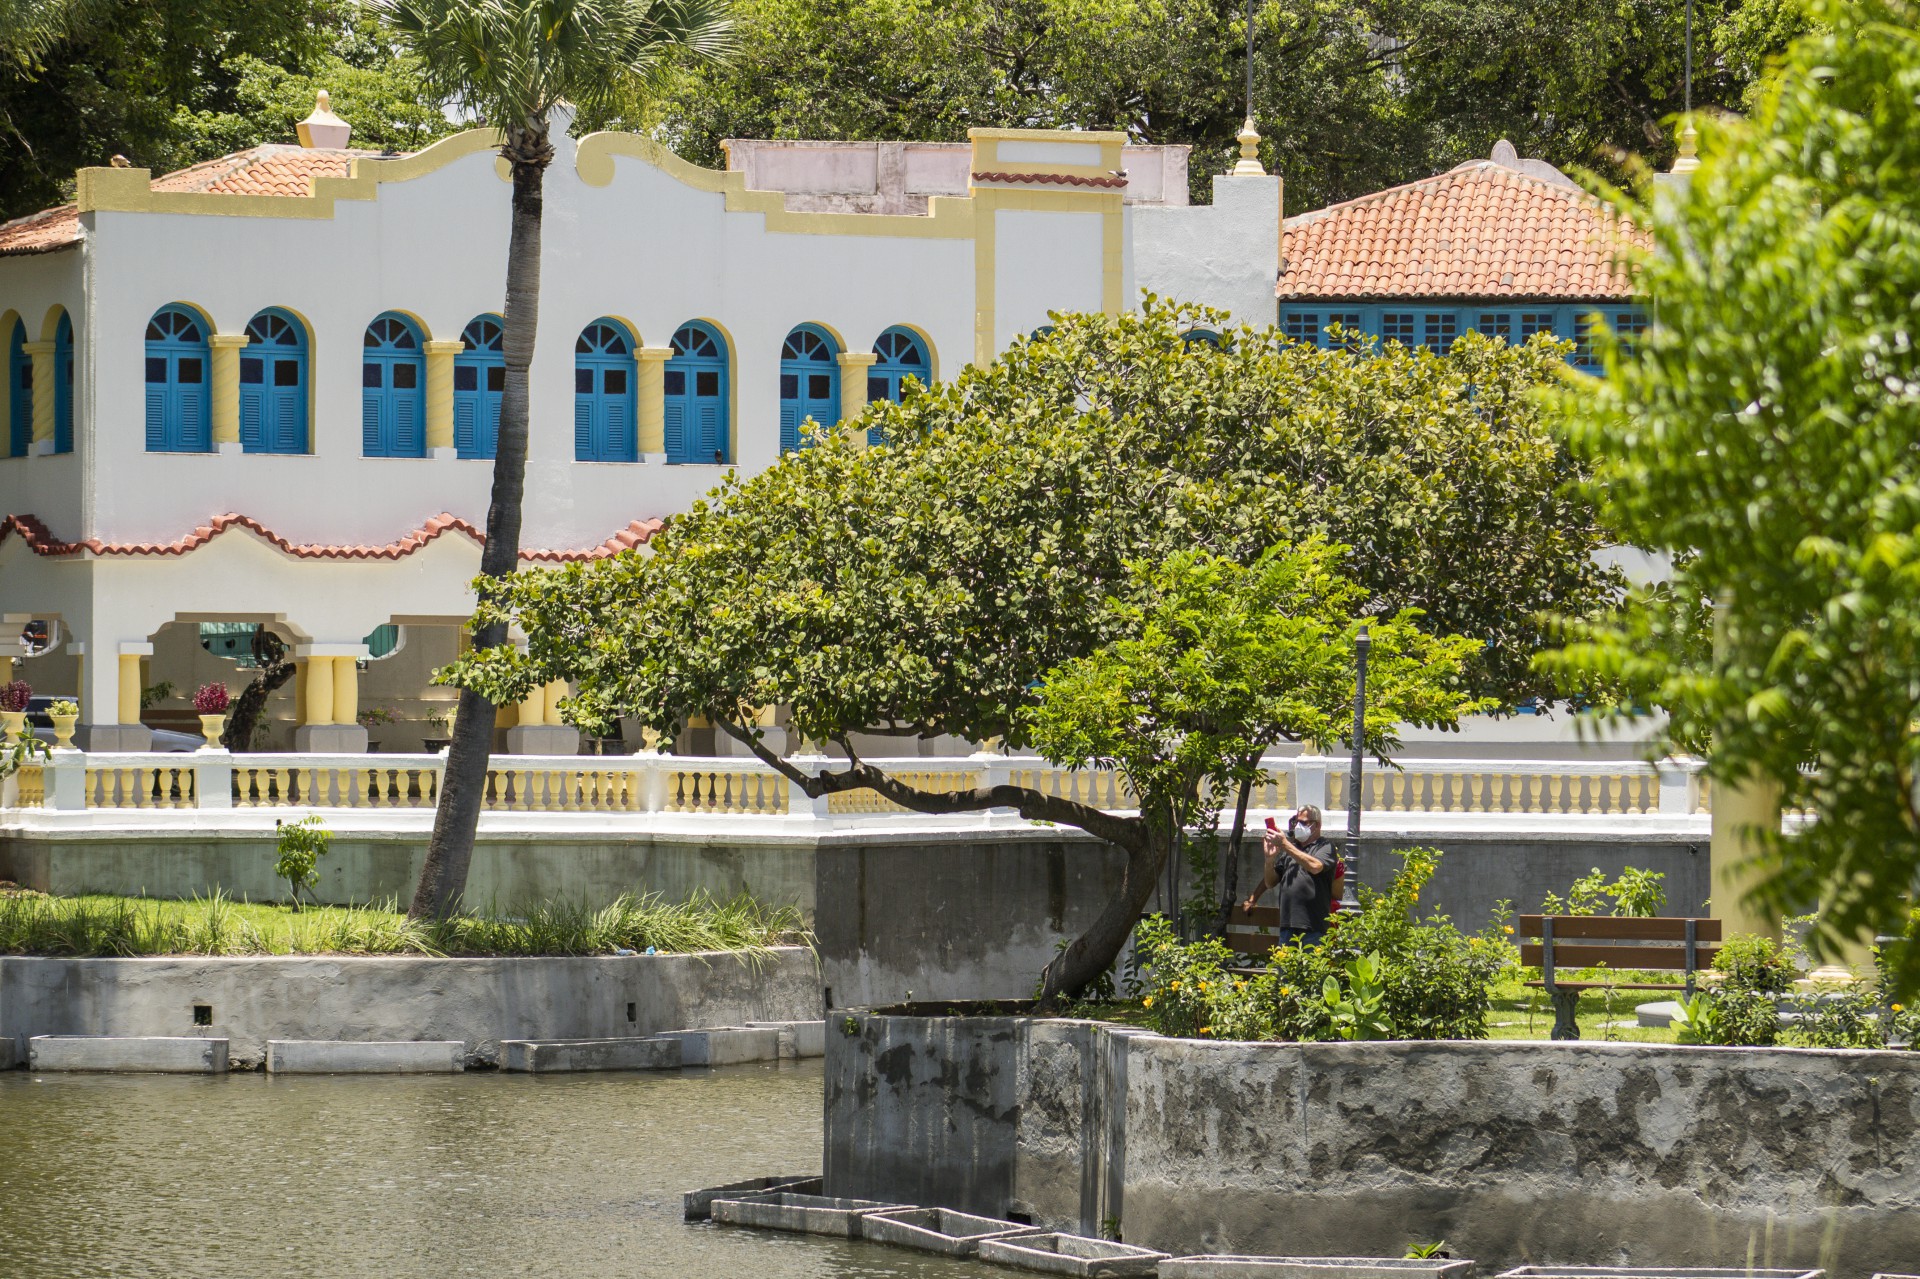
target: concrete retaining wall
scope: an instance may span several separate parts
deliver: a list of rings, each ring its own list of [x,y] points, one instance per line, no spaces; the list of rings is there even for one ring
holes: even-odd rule
[[[1118,1220],[1125,1241],[1176,1253],[1398,1256],[1411,1241],[1445,1238],[1484,1269],[1527,1263],[1716,1266],[1825,1264],[1838,1279],[1895,1269],[1920,1255],[1920,1054],[1531,1043],[1247,1044],[1178,1040],[1085,1022],[854,1016],[850,1034],[843,1015],[828,1035],[825,1168],[829,1195],[892,1197],[1091,1234]]]
[[[497,1062],[500,1040],[594,1039],[639,1036],[688,1027],[813,1019],[819,1016],[819,977],[814,955],[804,948],[783,947],[756,967],[731,954],[518,958],[287,957],[90,959],[0,956],[0,1040],[14,1040],[22,1058],[27,1037],[39,1035],[192,1036],[228,1039],[234,1064],[258,1064],[269,1040],[459,1040],[475,1061]]]

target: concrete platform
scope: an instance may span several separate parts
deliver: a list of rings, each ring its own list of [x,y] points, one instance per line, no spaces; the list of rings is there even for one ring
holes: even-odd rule
[[[682,1044],[678,1040],[659,1037],[629,1037],[623,1038],[580,1040],[508,1040],[501,1043],[501,1069],[532,1073],[632,1070],[676,1070],[682,1065]]]
[[[1642,1028],[1666,1028],[1672,1026],[1682,1009],[1677,1000],[1665,1000],[1638,1005],[1635,1010],[1637,1025]]]
[[[865,1218],[861,1227],[863,1237],[872,1241],[957,1258],[972,1257],[983,1240],[1043,1234],[1045,1230],[1004,1220],[967,1214],[944,1208],[910,1208],[872,1214]]]
[[[987,1239],[979,1243],[977,1255],[983,1261],[1022,1270],[1087,1279],[1101,1277],[1153,1276],[1168,1254],[1134,1246],[1060,1233],[1044,1233],[1009,1239]]]
[[[709,1221],[712,1202],[719,1199],[781,1192],[812,1195],[820,1193],[823,1181],[818,1174],[750,1178],[720,1186],[685,1192],[683,1199],[684,1218],[689,1221]]]
[[[746,1023],[747,1028],[760,1029],[770,1028],[779,1031],[779,1058],[783,1060],[825,1057],[825,1020],[810,1021],[768,1022],[751,1021]]]
[[[1824,1279],[1826,1270],[1718,1268],[1522,1266],[1505,1272],[1498,1279]]]
[[[1199,1255],[1169,1259],[1159,1264],[1159,1279],[1471,1279],[1477,1264],[1471,1260],[1331,1257],[1306,1257]]]
[[[838,1198],[780,1192],[733,1199],[721,1198],[713,1201],[710,1208],[711,1220],[721,1223],[853,1239],[862,1238],[863,1219],[870,1214],[909,1206],[870,1200]]]
[[[683,1066],[715,1066],[779,1060],[780,1054],[780,1032],[772,1028],[720,1027],[706,1029],[665,1032],[655,1038],[679,1041]]]
[[[466,1054],[463,1041],[389,1041],[268,1040],[265,1069],[273,1073],[452,1073],[464,1071]]]
[[[37,1071],[83,1071],[185,1073],[224,1073],[229,1069],[227,1038],[197,1037],[112,1037],[48,1035],[29,1039],[29,1067]]]

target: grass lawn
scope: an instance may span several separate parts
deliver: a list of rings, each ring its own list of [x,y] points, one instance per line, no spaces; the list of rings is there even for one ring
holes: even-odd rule
[[[1681,999],[1684,992],[1624,991],[1586,991],[1580,995],[1577,1018],[1581,1041],[1605,1042],[1677,1043],[1673,1028],[1640,1028],[1634,1011],[1639,1004]],[[1495,986],[1488,1022],[1490,1040],[1550,1040],[1555,1016],[1551,1000],[1542,989],[1524,987],[1518,979]],[[1636,975],[1628,980],[1664,980],[1667,974]]]
[[[655,895],[623,897],[600,909],[561,902],[540,902],[515,914],[470,914],[443,921],[410,921],[390,903],[365,907],[310,907],[297,911],[286,905],[238,901],[221,895],[181,901],[107,896],[57,897],[12,889],[0,890],[0,954],[78,956],[351,954],[356,955],[488,956],[589,955],[627,952],[762,951],[775,944],[812,941],[797,910],[771,910],[744,896],[723,903],[704,897],[673,904]]]

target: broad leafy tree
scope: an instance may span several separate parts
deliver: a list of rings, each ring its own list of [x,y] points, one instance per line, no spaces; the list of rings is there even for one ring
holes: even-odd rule
[[[1757,778],[1780,785],[1787,806],[1813,810],[1818,819],[1787,834],[1770,830],[1758,898],[1777,910],[1820,909],[1820,940],[1899,932],[1920,879],[1920,371],[1920,11],[1910,0],[1860,0],[1815,11],[1832,29],[1798,43],[1755,119],[1706,126],[1703,165],[1688,185],[1620,203],[1653,232],[1655,247],[1640,273],[1658,319],[1632,352],[1608,343],[1606,378],[1567,406],[1573,444],[1593,465],[1607,520],[1628,541],[1677,553],[1673,580],[1622,625],[1587,629],[1551,664],[1566,673],[1600,677],[1670,711],[1677,740],[1709,749],[1709,775],[1725,783]],[[1920,954],[1902,956],[1902,981],[1920,985]]]
[[[561,676],[580,686],[564,712],[588,728],[626,714],[667,735],[703,714],[814,796],[868,787],[914,810],[948,812],[1003,806],[1086,829],[1128,851],[1127,882],[1097,926],[1048,970],[1047,991],[1072,991],[1110,960],[1208,777],[1230,782],[1275,739],[1333,736],[1351,699],[1351,636],[1361,617],[1378,619],[1383,683],[1366,745],[1385,750],[1394,718],[1444,724],[1487,694],[1504,700],[1539,686],[1528,668],[1541,609],[1594,607],[1611,585],[1589,558],[1599,534],[1585,505],[1563,492],[1576,474],[1538,417],[1533,391],[1559,374],[1560,352],[1547,342],[1516,350],[1469,336],[1446,357],[1398,348],[1365,355],[1289,343],[1270,329],[1227,330],[1219,345],[1185,339],[1194,326],[1220,327],[1218,313],[1149,299],[1139,314],[1059,317],[1053,332],[898,405],[882,404],[755,477],[732,479],[657,536],[648,552],[518,577],[487,590],[480,618],[493,627],[515,620],[531,641],[526,654],[500,648],[457,667],[453,681],[503,700]],[[1139,818],[1121,818],[1017,786],[931,796],[904,786],[859,759],[852,734],[872,731],[1040,746],[1065,763],[1117,762],[1143,797]],[[787,705],[794,735],[839,746],[845,758],[817,776],[775,756],[754,726],[754,707]],[[882,427],[890,444],[858,448],[868,426]]]
[[[555,154],[549,134],[555,108],[570,102],[591,108],[644,91],[677,51],[705,57],[723,52],[730,29],[724,0],[374,0],[373,7],[419,61],[439,94],[466,107],[501,132],[500,152],[512,170],[512,212],[502,313],[505,378],[481,572],[486,578],[510,578],[518,568],[528,425],[528,372],[534,351],[538,312],[544,175]],[[464,891],[491,750],[496,705],[469,687],[460,699],[428,852],[410,914],[443,918],[457,908]],[[499,620],[480,620],[473,633],[474,648],[484,651],[506,642],[506,626]]]

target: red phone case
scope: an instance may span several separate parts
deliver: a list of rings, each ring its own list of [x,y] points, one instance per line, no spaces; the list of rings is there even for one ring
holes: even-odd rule
[[[1266,828],[1270,831],[1277,832],[1278,829],[1276,819],[1270,816],[1265,819]]]

